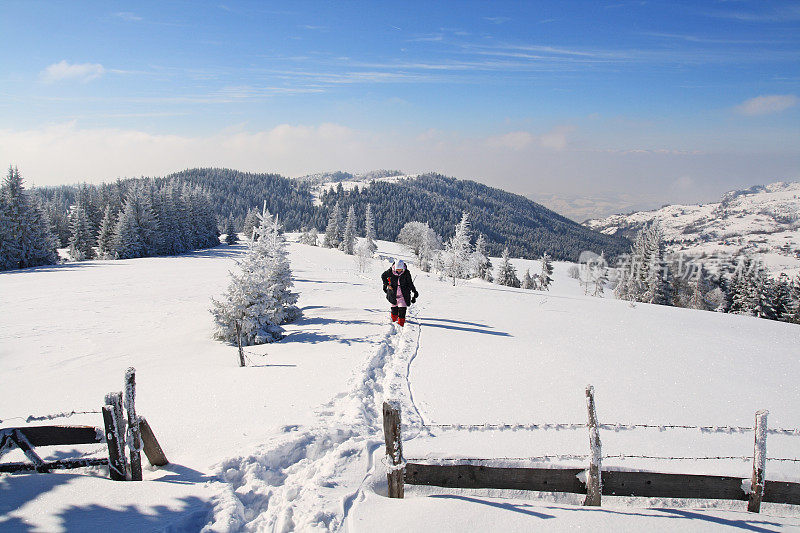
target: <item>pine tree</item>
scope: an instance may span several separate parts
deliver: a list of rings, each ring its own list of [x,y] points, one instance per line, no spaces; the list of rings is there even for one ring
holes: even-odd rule
[[[5,228],[0,245],[0,265],[5,269],[25,268],[56,263],[58,257],[56,251],[57,241],[51,230],[49,221],[39,202],[25,191],[22,177],[16,167],[10,167],[6,179],[0,191],[2,198],[0,210],[4,212]]]
[[[371,204],[367,204],[365,219],[365,238],[364,247],[367,247],[363,252],[369,251],[369,257],[373,256],[377,249],[377,246],[374,242],[376,238],[375,225],[374,217],[372,211]]]
[[[775,319],[775,311],[772,304],[773,300],[771,285],[766,268],[760,261],[757,261],[751,280],[751,315],[761,318]]]
[[[113,252],[114,227],[114,223],[111,212],[111,206],[107,205],[105,209],[103,218],[101,222],[97,240],[98,246],[98,256],[103,259],[110,259]]]
[[[129,190],[123,210],[118,219],[114,232],[114,251],[117,257],[121,259],[145,257],[153,254],[153,251],[160,249],[159,229],[157,220],[154,216],[149,198],[144,190],[137,186]]]
[[[11,233],[11,220],[7,212],[5,200],[5,196],[0,190],[0,271],[16,268],[14,262],[13,255],[16,249],[16,246]]]
[[[476,272],[478,277],[486,281],[491,282],[493,281],[492,271],[493,267],[486,248],[486,240],[483,234],[480,234],[476,241],[474,254],[477,260]]]
[[[329,248],[337,248],[341,242],[340,231],[341,233],[341,215],[339,202],[337,202],[330,214],[323,243],[323,246]]]
[[[373,212],[371,204],[368,203],[366,208],[365,219],[365,237],[370,241],[374,242],[377,238],[375,227],[375,221]]]
[[[508,248],[505,248],[502,255],[502,260],[500,264],[495,282],[500,285],[519,288],[521,284],[517,276],[515,267],[510,262]]]
[[[92,243],[93,239],[90,230],[90,225],[86,213],[81,204],[77,204],[70,216],[71,228],[71,236],[69,248],[69,257],[76,261],[81,261],[85,259],[92,259],[95,255]]]
[[[261,222],[257,232],[255,241],[250,244],[247,254],[238,264],[241,272],[230,274],[231,280],[228,288],[220,301],[212,299],[212,314],[216,323],[215,337],[220,340],[235,343],[237,339],[237,322],[241,329],[241,341],[244,346],[278,341],[283,335],[282,324],[292,321],[300,316],[300,310],[296,307],[297,294],[291,292],[291,273],[285,249],[285,242],[276,220],[272,221],[266,213],[262,213]]]
[[[348,255],[353,255],[356,242],[355,225],[356,224],[354,207],[350,206],[342,239],[339,245],[338,249]]]
[[[226,237],[225,241],[228,245],[232,245],[237,243],[239,239],[235,229],[233,218],[229,217],[227,220],[226,229],[225,228]]]
[[[161,187],[154,195],[158,202],[153,206],[157,217],[161,236],[161,254],[168,255],[180,254],[189,249],[185,241],[183,232],[182,213],[174,180],[170,180]]]
[[[318,246],[318,233],[317,229],[312,227],[309,231],[308,227],[303,229],[299,242],[310,246]]]
[[[470,225],[468,213],[463,212],[461,221],[456,227],[454,235],[448,242],[445,248],[444,259],[444,267],[446,276],[451,278],[454,286],[457,278],[463,278],[469,276],[469,259],[471,251],[470,238]]]
[[[530,290],[536,288],[536,285],[534,280],[530,273],[530,269],[526,269],[525,274],[521,283],[521,288]]]
[[[690,290],[690,296],[687,305],[688,308],[700,310],[709,310],[709,305],[706,296],[706,292],[708,292],[705,274],[705,272],[701,267],[689,284]]]
[[[750,293],[749,279],[752,263],[749,257],[741,256],[734,271],[729,285],[728,294],[730,301],[729,312],[736,314],[749,314],[750,311],[748,307],[750,298],[749,291]]]
[[[774,320],[789,321],[788,318],[792,305],[791,280],[787,274],[781,273],[777,280],[772,280],[771,284],[772,292],[772,305],[774,312]]]
[[[543,290],[549,291],[549,287],[552,281],[553,268],[550,255],[546,252],[541,256],[542,269],[541,273],[538,278],[538,289]]]
[[[800,273],[798,273],[794,280],[790,284],[790,303],[787,311],[786,320],[796,324],[800,324]]]
[[[247,239],[253,239],[253,230],[258,227],[258,211],[255,209],[250,209],[248,211],[243,224],[242,232]]]
[[[663,232],[658,222],[654,222],[646,229],[644,244],[644,255],[642,259],[642,265],[646,267],[643,279],[644,292],[641,297],[642,302],[666,305],[671,301],[668,288],[668,270],[665,265]]]
[[[603,297],[605,285],[608,283],[607,266],[603,251],[600,256],[592,266],[592,282],[594,286],[594,290],[591,296],[598,297]]]

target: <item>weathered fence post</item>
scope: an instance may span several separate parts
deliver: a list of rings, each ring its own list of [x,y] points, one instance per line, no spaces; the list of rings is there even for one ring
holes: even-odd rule
[[[107,405],[102,407],[106,438],[109,455],[109,475],[112,480],[121,481],[126,480],[126,476],[124,454],[120,454],[120,433],[117,425],[113,406]]]
[[[132,366],[126,370],[125,379],[125,404],[130,434],[129,444],[130,452],[131,480],[135,481],[142,481],[141,450],[141,435],[139,425],[139,419],[136,414],[135,409],[135,370]]]
[[[105,400],[105,404],[110,407],[113,416],[114,428],[116,438],[117,456],[121,465],[120,470],[123,476],[123,479],[127,479],[127,460],[125,456],[126,432],[126,424],[123,409],[123,401],[121,392],[106,393]]]
[[[759,513],[765,485],[765,471],[767,455],[766,448],[768,410],[758,410],[755,416],[755,432],[754,447],[753,470],[751,480],[751,490],[748,505],[748,512]]]
[[[241,341],[241,323],[236,320],[235,325],[237,336],[237,342],[239,357],[239,361],[240,367],[245,367],[245,359]]]
[[[602,482],[601,476],[602,456],[601,442],[599,434],[598,421],[595,407],[594,390],[593,385],[586,386],[586,398],[588,413],[588,420],[590,451],[590,464],[586,483],[587,493],[584,503],[585,506],[601,506]]]
[[[388,402],[383,402],[383,423],[387,461],[387,466],[389,470],[387,474],[388,486],[388,494],[390,498],[404,498],[404,471],[402,449],[401,424],[401,415],[399,407]]]
[[[141,424],[139,424],[144,452],[150,464],[154,466],[163,466],[169,463],[163,451],[147,421],[144,417],[140,416],[138,417]]]

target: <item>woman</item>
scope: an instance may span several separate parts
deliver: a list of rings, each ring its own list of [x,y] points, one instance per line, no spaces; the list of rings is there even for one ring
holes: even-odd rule
[[[386,294],[387,300],[392,304],[391,311],[391,320],[403,327],[405,323],[406,310],[409,305],[414,303],[419,294],[415,287],[410,273],[402,260],[398,260],[386,271],[382,275],[383,289]]]

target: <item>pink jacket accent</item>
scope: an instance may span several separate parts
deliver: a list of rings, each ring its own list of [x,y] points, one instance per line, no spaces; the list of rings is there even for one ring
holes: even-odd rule
[[[408,306],[404,298],[400,287],[398,283],[397,296],[397,307],[408,307]]]

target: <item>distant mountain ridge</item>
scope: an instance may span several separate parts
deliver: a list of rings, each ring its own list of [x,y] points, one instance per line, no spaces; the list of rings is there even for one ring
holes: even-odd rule
[[[522,196],[467,180],[460,180],[433,173],[414,176],[392,176],[361,182],[360,187],[351,183],[346,187],[339,184],[322,192],[320,196],[321,203],[329,208],[339,201],[344,213],[352,204],[361,219],[367,204],[372,204],[378,225],[378,238],[393,240],[405,223],[414,220],[427,223],[445,239],[450,238],[464,211],[469,214],[473,232],[485,235],[490,254],[498,256],[507,245],[512,256],[536,258],[545,252],[560,260],[577,260],[582,251],[590,250],[613,257],[628,250],[630,244],[626,239],[594,232]]]
[[[446,240],[450,237],[465,210],[469,215],[475,239],[478,232],[486,236],[488,253],[498,257],[507,245],[512,257],[537,258],[547,251],[554,259],[577,260],[583,250],[603,252],[610,258],[627,251],[631,243],[621,237],[605,235],[582,226],[524,197],[472,181],[459,180],[437,174],[405,175],[398,171],[382,170],[360,174],[330,172],[293,179],[276,174],[244,172],[221,168],[195,168],[174,173],[154,180],[156,184],[172,179],[200,187],[207,192],[214,212],[223,226],[230,217],[240,229],[249,210],[260,209],[265,201],[270,212],[277,214],[286,231],[299,231],[305,227],[324,231],[331,210],[338,201],[345,217],[351,205],[356,210],[358,235],[362,235],[366,205],[372,204],[378,239],[394,241],[405,223],[412,221],[426,222]],[[150,180],[146,178],[131,178],[99,186],[65,186],[41,191],[55,212],[65,213],[83,196],[87,208],[102,212],[103,196],[113,198],[116,212],[121,208],[125,190],[134,182]],[[65,228],[65,238],[69,238],[69,229]]]
[[[323,173],[298,179],[291,179],[272,174],[246,173],[228,169],[192,169],[170,175],[208,189],[219,217],[231,216],[242,222],[248,209],[259,208],[265,199],[271,211],[278,214],[287,231],[297,231],[306,226],[324,230],[328,214],[338,200],[344,216],[351,205],[355,207],[359,234],[363,234],[363,220],[367,204],[372,204],[378,239],[394,240],[404,224],[411,221],[428,222],[445,240],[451,236],[464,211],[469,213],[474,232],[486,235],[488,252],[498,256],[507,245],[513,257],[537,258],[545,251],[557,259],[576,260],[582,251],[591,250],[612,257],[625,252],[630,244],[623,238],[605,235],[590,230],[524,197],[471,181],[459,180],[437,174],[408,176],[396,171],[376,171],[359,175],[342,172]]]
[[[730,255],[748,254],[760,257],[773,272],[792,272],[800,268],[800,182],[776,182],[766,185],[757,185],[746,189],[730,191],[723,195],[720,202],[694,205],[669,205],[656,210],[635,212],[623,215],[617,215],[584,221],[585,226],[609,235],[619,235],[632,239],[640,228],[656,220],[661,223],[670,250],[682,252],[690,256],[712,258]]]

